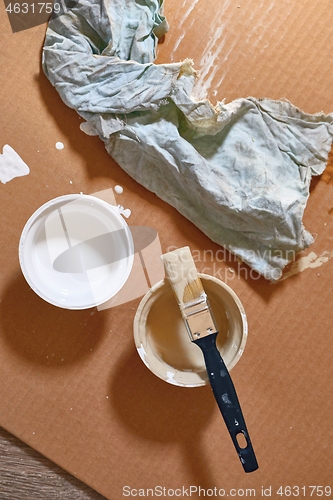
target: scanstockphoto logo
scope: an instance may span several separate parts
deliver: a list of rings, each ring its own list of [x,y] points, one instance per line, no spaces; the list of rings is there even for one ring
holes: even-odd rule
[[[13,33],[23,31],[48,22],[51,17],[54,18],[58,17],[66,13],[78,4],[78,0],[56,0],[47,2],[33,1],[34,0],[26,1],[21,0],[19,1],[14,1],[4,0],[5,7],[11,27]]]

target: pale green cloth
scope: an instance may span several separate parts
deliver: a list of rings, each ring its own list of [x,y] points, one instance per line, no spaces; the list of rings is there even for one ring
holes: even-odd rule
[[[305,114],[288,102],[265,99],[241,98],[227,104],[220,102],[214,107],[206,100],[200,101],[191,95],[196,76],[190,61],[173,64],[154,64],[157,39],[167,28],[159,0],[81,0],[72,10],[50,21],[46,36],[43,54],[44,71],[66,104],[77,111],[104,142],[107,150],[123,169],[141,184],[170,204],[202,230],[207,236],[239,257],[266,278],[274,281],[280,277],[282,269],[296,253],[310,245],[314,239],[302,225],[303,213],[307,202],[311,177],[323,173],[333,138],[333,115],[318,114],[314,115]]]

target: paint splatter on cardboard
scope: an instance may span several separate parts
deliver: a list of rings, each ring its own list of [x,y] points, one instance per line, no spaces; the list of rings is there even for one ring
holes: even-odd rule
[[[0,156],[0,181],[4,184],[16,177],[24,176],[29,174],[30,170],[28,166],[21,158],[15,150],[7,144],[3,148],[3,152]]]
[[[279,282],[280,282],[296,274],[298,274],[308,269],[312,269],[317,268],[321,266],[326,263],[333,258],[333,251],[325,251],[319,256],[315,253],[310,251],[309,255],[302,257],[298,260],[291,264],[289,270],[280,278]]]

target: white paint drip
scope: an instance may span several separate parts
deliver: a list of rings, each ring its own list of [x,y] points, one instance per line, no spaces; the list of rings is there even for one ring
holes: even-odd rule
[[[294,275],[302,272],[307,269],[312,269],[317,268],[321,266],[326,263],[333,258],[333,251],[325,251],[319,256],[313,252],[306,256],[302,257],[291,265],[289,271],[284,274],[278,281],[278,283]]]
[[[64,149],[64,144],[61,142],[56,142],[55,146],[57,150],[61,150]]]
[[[24,176],[29,174],[30,170],[28,166],[21,158],[12,147],[6,144],[3,148],[3,152],[0,156],[0,181],[4,184],[16,177]]]
[[[118,210],[120,214],[124,216],[125,218],[129,218],[129,217],[131,214],[131,210],[129,208],[125,209],[122,205],[117,205]]]
[[[122,194],[123,192],[123,187],[119,185],[116,185],[114,189],[117,194]]]

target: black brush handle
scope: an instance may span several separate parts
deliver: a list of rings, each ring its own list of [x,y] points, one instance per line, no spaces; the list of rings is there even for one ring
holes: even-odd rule
[[[209,335],[192,341],[200,347],[203,353],[210,384],[217,403],[227,427],[245,472],[252,472],[259,468],[242,412],[235,388],[227,368],[217,348],[216,343],[217,332]],[[237,439],[238,434],[242,439],[243,443]]]

